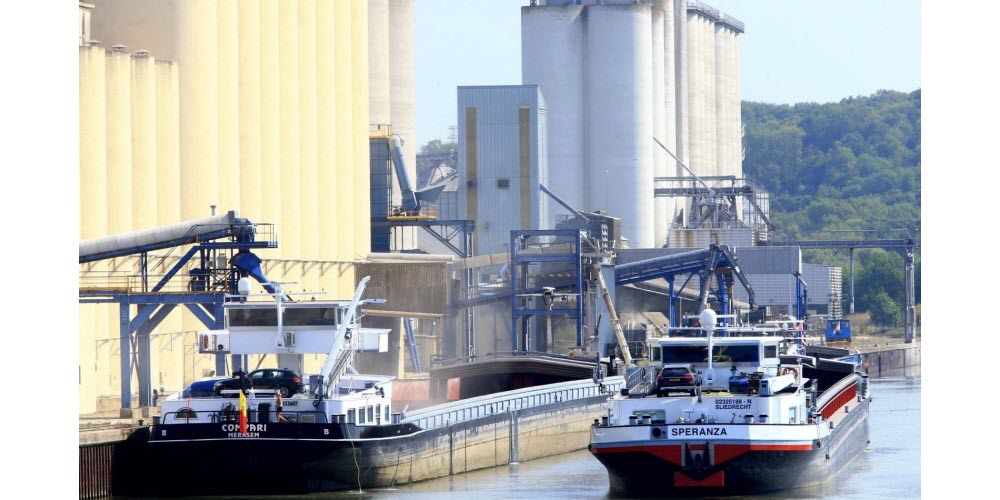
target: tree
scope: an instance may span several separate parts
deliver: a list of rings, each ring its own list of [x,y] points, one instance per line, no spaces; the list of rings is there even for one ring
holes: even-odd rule
[[[880,291],[873,299],[869,310],[871,319],[875,324],[883,326],[894,326],[900,314],[900,308],[897,304],[885,291]]]
[[[899,256],[879,250],[868,254],[866,263],[856,277],[856,297],[858,301],[858,306],[861,311],[871,310],[879,293],[884,293],[896,303],[902,303],[904,296],[902,261]]]
[[[419,153],[422,154],[429,154],[446,153],[453,150],[457,150],[457,143],[453,142],[444,142],[438,139],[436,139],[428,142],[421,147]]]

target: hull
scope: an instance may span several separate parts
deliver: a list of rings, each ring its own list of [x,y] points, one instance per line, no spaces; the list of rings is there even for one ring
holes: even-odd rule
[[[863,451],[869,440],[869,400],[861,402],[840,420],[827,438],[791,443],[712,443],[711,438],[661,444],[645,443],[591,448],[591,452],[608,470],[610,486],[614,494],[629,496],[681,496],[742,495],[805,487],[827,482]],[[706,458],[705,447],[710,448],[711,458]]]
[[[251,437],[229,437],[234,430],[219,424],[194,424],[160,425],[132,435],[113,464],[113,484],[115,495],[188,495],[293,494],[361,488],[387,487],[583,449],[587,446],[591,422],[604,411],[606,396],[560,402],[512,412],[505,412],[430,430],[422,430],[411,424],[361,427],[350,424],[268,424],[264,429],[250,427]],[[170,480],[149,482],[151,471],[156,477]]]

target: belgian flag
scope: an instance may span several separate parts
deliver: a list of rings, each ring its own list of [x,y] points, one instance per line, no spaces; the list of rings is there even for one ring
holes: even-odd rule
[[[239,392],[239,432],[244,434],[248,433],[248,407],[246,398],[243,391],[241,389]]]

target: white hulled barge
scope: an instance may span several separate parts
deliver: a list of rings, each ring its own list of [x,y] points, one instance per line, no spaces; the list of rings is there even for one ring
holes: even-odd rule
[[[733,327],[706,334],[648,339],[649,366],[635,369],[629,387],[609,399],[606,414],[593,424],[589,450],[607,468],[612,493],[631,496],[647,496],[748,494],[809,486],[826,482],[864,450],[869,440],[869,394],[867,376],[861,372],[856,353],[843,349],[804,345],[794,330],[754,327]],[[662,366],[680,363],[692,365],[702,378],[693,395],[657,397],[655,378]],[[715,325],[715,313],[708,309],[702,313],[701,325]]]

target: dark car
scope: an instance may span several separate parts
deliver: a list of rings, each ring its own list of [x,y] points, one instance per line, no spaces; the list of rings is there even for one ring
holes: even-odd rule
[[[669,395],[670,392],[686,392],[693,396],[702,384],[702,379],[700,375],[696,373],[691,365],[685,364],[665,365],[657,377],[657,395],[662,396]]]
[[[209,377],[192,382],[191,384],[183,389],[181,396],[183,398],[196,398],[211,397],[215,396],[214,385],[220,381],[227,380],[227,377]]]
[[[249,373],[243,383],[244,387],[259,390],[273,390],[286,397],[302,392],[304,387],[301,377],[293,371],[282,369],[260,369]],[[222,395],[222,390],[235,390],[241,388],[242,372],[235,372],[234,377],[218,382],[214,386],[214,392],[218,395]],[[249,387],[245,384],[249,380]]]

